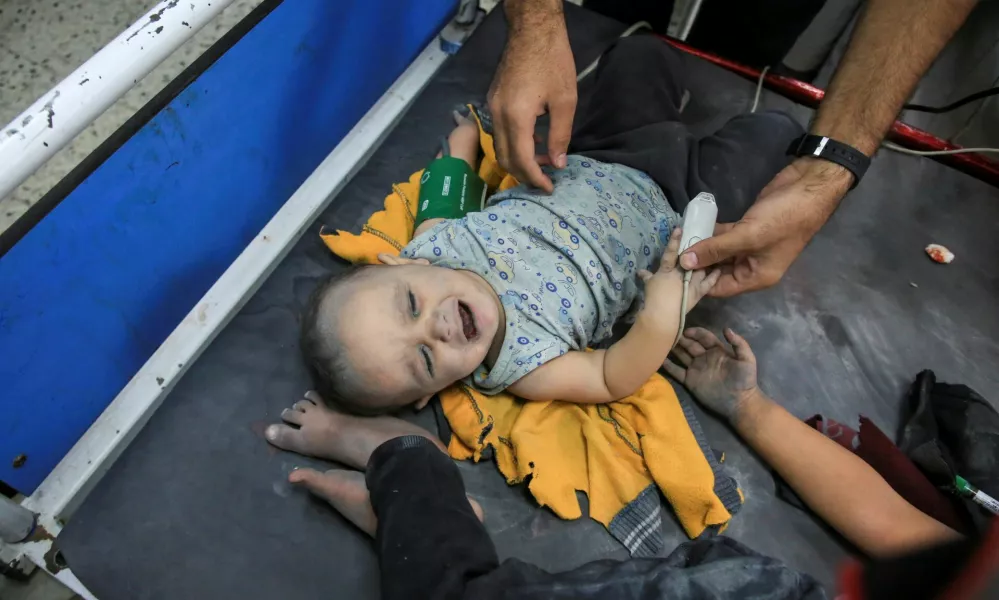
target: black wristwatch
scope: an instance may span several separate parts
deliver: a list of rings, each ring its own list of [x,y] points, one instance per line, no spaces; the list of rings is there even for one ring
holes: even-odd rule
[[[788,153],[798,157],[809,156],[826,160],[841,165],[855,175],[851,190],[857,185],[870,165],[870,158],[858,150],[846,144],[827,137],[810,134],[806,134],[794,141],[789,149]]]

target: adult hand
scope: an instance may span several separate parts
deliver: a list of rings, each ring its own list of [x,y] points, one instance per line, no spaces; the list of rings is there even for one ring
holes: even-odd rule
[[[493,118],[495,148],[500,165],[519,180],[551,193],[553,189],[552,181],[541,171],[541,165],[551,164],[558,168],[565,167],[577,97],[575,66],[559,2],[557,13],[533,14],[529,26],[511,19],[509,35],[500,64],[495,74],[488,96],[488,104]],[[534,132],[537,117],[549,112],[550,120],[546,155],[535,156]],[[515,5],[508,3],[508,11]]]
[[[723,333],[731,346],[721,341],[709,330],[694,327],[685,331],[673,353],[684,366],[679,366],[667,359],[663,366],[671,376],[686,387],[707,408],[735,424],[746,405],[761,396],[757,384],[757,367],[755,357],[747,341],[729,328]]]
[[[718,263],[723,274],[708,295],[716,297],[727,297],[768,287],[778,282],[810,240],[829,218],[852,182],[852,174],[844,168],[831,162],[810,158],[799,158],[779,173],[761,192],[755,202],[738,223],[717,223],[714,237],[697,243],[681,256],[681,265],[688,270],[705,268]]]

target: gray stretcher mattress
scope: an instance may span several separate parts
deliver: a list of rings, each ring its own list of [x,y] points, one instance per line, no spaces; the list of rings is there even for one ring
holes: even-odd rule
[[[329,507],[285,483],[287,473],[295,466],[322,466],[321,462],[272,449],[260,435],[310,385],[297,348],[297,315],[318,278],[344,265],[332,257],[316,234],[322,225],[355,231],[380,205],[391,184],[424,166],[451,125],[451,106],[484,98],[506,36],[502,16],[494,12],[437,75],[382,146],[179,383],[163,405],[67,525],[57,542],[74,574],[102,600],[153,598],[378,598],[378,567],[370,542]],[[966,383],[994,401],[999,397],[999,314],[993,306],[998,292],[999,190],[930,161],[885,152],[776,288],[726,301],[708,300],[699,305],[687,322],[716,329],[729,325],[746,334],[759,359],[761,386],[801,418],[820,412],[848,424],[864,413],[891,436],[899,426],[901,401],[916,372],[931,367],[942,381]],[[850,550],[817,520],[775,498],[769,470],[720,422],[699,412],[703,428],[713,446],[727,453],[726,465],[745,491],[746,503],[726,534],[812,575],[832,589],[837,565]],[[535,505],[524,488],[507,486],[491,463],[460,466],[470,495],[481,503],[501,558],[517,557],[551,570],[565,570],[598,558],[626,559],[628,553],[598,523],[585,519],[567,523]],[[686,57],[691,102],[685,114],[695,132],[706,133],[751,106],[754,84],[698,59]],[[577,65],[581,69],[608,47],[625,26],[569,5],[566,16]],[[945,242],[958,256],[950,266],[934,265],[922,252],[930,242]],[[765,92],[764,106],[787,109],[804,123],[811,112]],[[667,552],[686,539],[675,520],[663,520]],[[426,412],[404,416],[434,430],[434,415]]]

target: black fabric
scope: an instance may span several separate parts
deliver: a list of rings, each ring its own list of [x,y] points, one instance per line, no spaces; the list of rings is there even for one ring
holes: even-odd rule
[[[652,35],[636,35],[619,41],[603,56],[594,76],[591,100],[578,114],[570,151],[603,161],[623,164],[646,172],[660,185],[675,210],[682,213],[691,198],[704,191],[714,194],[719,210],[718,220],[722,222],[739,220],[758,194],[791,159],[786,153],[789,144],[803,133],[802,127],[785,113],[770,111],[735,116],[712,135],[697,140],[683,120],[681,109],[684,92],[684,65],[680,52]]]
[[[721,536],[682,544],[665,559],[599,560],[564,573],[551,573],[514,558],[499,565],[492,541],[470,507],[457,465],[424,437],[406,436],[383,443],[371,456],[365,476],[378,522],[376,545],[381,569],[382,597],[387,600],[452,599],[547,599],[706,598],[777,598],[818,600],[826,597],[820,585],[811,577],[791,570],[776,559],[763,557],[732,539]]]
[[[925,370],[918,375],[910,391],[907,407],[908,417],[901,431],[899,446],[939,488],[954,489],[955,475],[960,475],[977,488],[994,497],[999,497],[999,414],[983,397],[967,386],[938,383],[932,370]],[[979,532],[988,527],[994,516],[970,500],[966,500],[965,504]]]
[[[820,585],[808,575],[791,570],[778,560],[762,556],[728,537],[718,536],[712,538],[688,542],[679,546],[666,558],[629,559],[624,561],[602,560],[587,564],[569,572],[551,573],[515,559],[508,560],[497,570],[470,583],[465,597],[504,600],[591,599],[595,600],[658,599],[686,600],[691,599],[795,599],[818,600],[827,597]]]
[[[588,9],[621,22],[628,25],[642,21],[648,22],[654,31],[665,34],[668,30],[674,7],[674,0],[585,0],[584,6]]]
[[[485,529],[471,509],[460,474],[454,463],[429,440],[420,436],[405,436],[388,441],[376,449],[369,460],[366,475],[372,505],[378,518],[376,545],[381,571],[382,599],[389,600],[449,599],[460,598],[466,581],[489,572],[499,566],[496,551]]]
[[[759,68],[780,63],[824,5],[826,0],[704,0],[687,41],[695,47]]]
[[[966,538],[947,543],[922,549],[908,554],[871,561],[864,565],[863,578],[863,588],[868,598],[905,598],[911,600],[928,600],[939,597],[944,588],[962,572],[981,541]]]

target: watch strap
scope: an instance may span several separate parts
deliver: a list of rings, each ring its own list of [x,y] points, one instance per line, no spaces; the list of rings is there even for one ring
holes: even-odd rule
[[[799,157],[809,156],[826,160],[841,165],[854,175],[854,180],[850,189],[855,188],[867,170],[870,164],[870,158],[863,153],[849,145],[824,136],[806,134],[793,141],[789,153]]]

